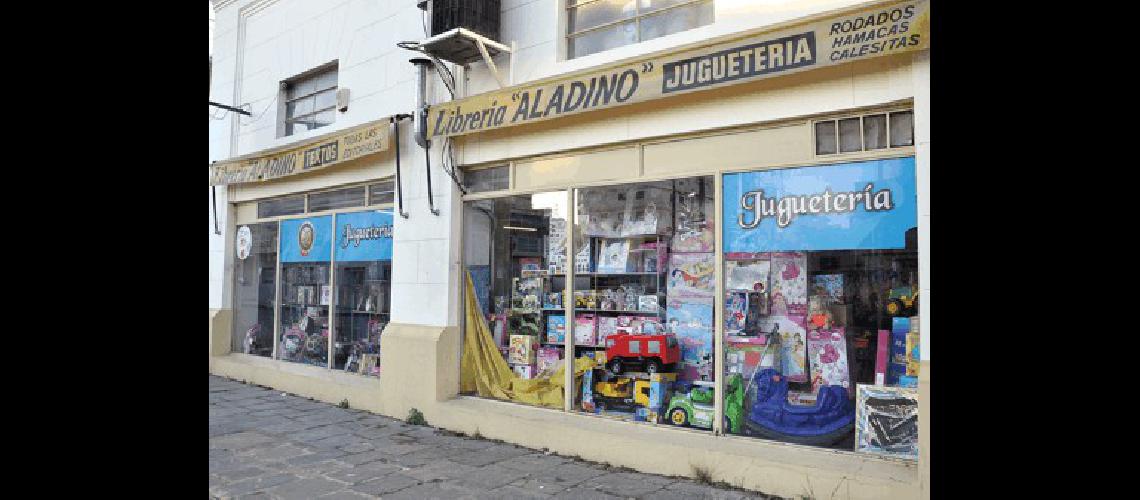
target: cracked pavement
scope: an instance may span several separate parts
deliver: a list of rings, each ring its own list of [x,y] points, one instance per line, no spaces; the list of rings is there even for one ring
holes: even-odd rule
[[[725,499],[768,498],[757,493],[702,484],[690,479],[645,474],[499,442],[463,436],[427,426],[416,426],[361,410],[348,409],[213,375],[210,379],[210,498],[339,499],[375,498],[394,499],[433,499],[576,498],[580,499],[639,498],[665,499],[696,498]]]

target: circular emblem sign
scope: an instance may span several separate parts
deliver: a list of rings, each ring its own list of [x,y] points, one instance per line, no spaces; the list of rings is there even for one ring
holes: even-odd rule
[[[298,241],[302,256],[308,256],[314,241],[314,228],[310,222],[307,221],[302,223],[298,231]]]
[[[250,253],[252,245],[252,237],[250,228],[247,226],[243,226],[238,229],[236,237],[236,247],[237,257],[241,260],[246,259]]]

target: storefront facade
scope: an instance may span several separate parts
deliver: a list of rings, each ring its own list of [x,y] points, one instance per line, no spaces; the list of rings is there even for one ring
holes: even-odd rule
[[[211,372],[402,418],[415,407],[435,426],[661,474],[692,476],[704,469],[716,480],[781,496],[906,499],[929,496],[929,1],[855,4],[533,82],[448,101],[437,87],[426,128],[437,156],[446,136],[455,150],[465,194],[439,169],[431,174],[439,216],[425,215],[424,184],[421,152],[404,129],[403,218],[392,202],[371,204],[372,187],[394,179],[380,174],[336,189],[364,188],[365,204],[313,211],[311,195],[333,189],[283,188],[289,195],[251,196],[231,187],[233,268],[233,285],[231,321],[212,311]],[[850,50],[833,40],[883,28],[897,31],[909,20],[907,40],[888,49]],[[389,276],[387,321],[380,309],[357,308],[361,295],[347,285],[366,284],[370,276]],[[366,257],[343,255],[342,245],[371,234],[390,219],[391,250],[370,249]],[[309,196],[300,212],[259,218],[255,205],[298,195]],[[877,435],[868,423],[893,417],[907,422],[905,435]],[[906,400],[901,414],[866,415],[875,400]],[[319,324],[347,304],[347,314],[365,313],[359,336],[353,319],[330,321],[327,336]],[[298,256],[304,224],[314,229],[313,245],[329,251]],[[381,376],[371,377],[372,360],[345,371],[352,353],[375,354]],[[467,88],[488,88],[489,75],[474,68],[464,72]],[[391,150],[355,161],[392,168]],[[250,227],[248,256],[238,259],[236,239]],[[305,337],[322,338],[326,351],[306,349]],[[276,333],[271,337],[250,332],[251,322]],[[313,315],[286,312],[291,299]],[[375,347],[371,328],[384,322]]]

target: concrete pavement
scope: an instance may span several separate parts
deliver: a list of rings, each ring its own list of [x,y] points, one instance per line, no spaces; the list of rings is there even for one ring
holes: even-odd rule
[[[479,438],[468,437],[425,426],[414,426],[394,419],[355,409],[346,409],[273,390],[210,375],[210,498],[341,499],[371,498],[398,499],[468,499],[549,498],[592,499],[650,498],[656,500],[691,498],[725,499],[768,498],[754,492],[716,487],[689,479],[651,475]]]

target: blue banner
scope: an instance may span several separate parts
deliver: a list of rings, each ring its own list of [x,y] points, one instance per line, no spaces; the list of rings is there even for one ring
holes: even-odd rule
[[[280,238],[280,258],[283,263],[292,262],[329,262],[331,254],[331,244],[332,216],[322,216],[303,219],[282,220],[281,225]]]
[[[392,257],[392,250],[393,220],[391,211],[368,210],[370,211],[337,214],[336,219],[336,262],[357,261],[390,261]]]
[[[811,251],[857,249],[905,249],[906,231],[917,226],[917,205],[915,187],[915,161],[913,157],[729,174],[723,176],[724,252]]]

